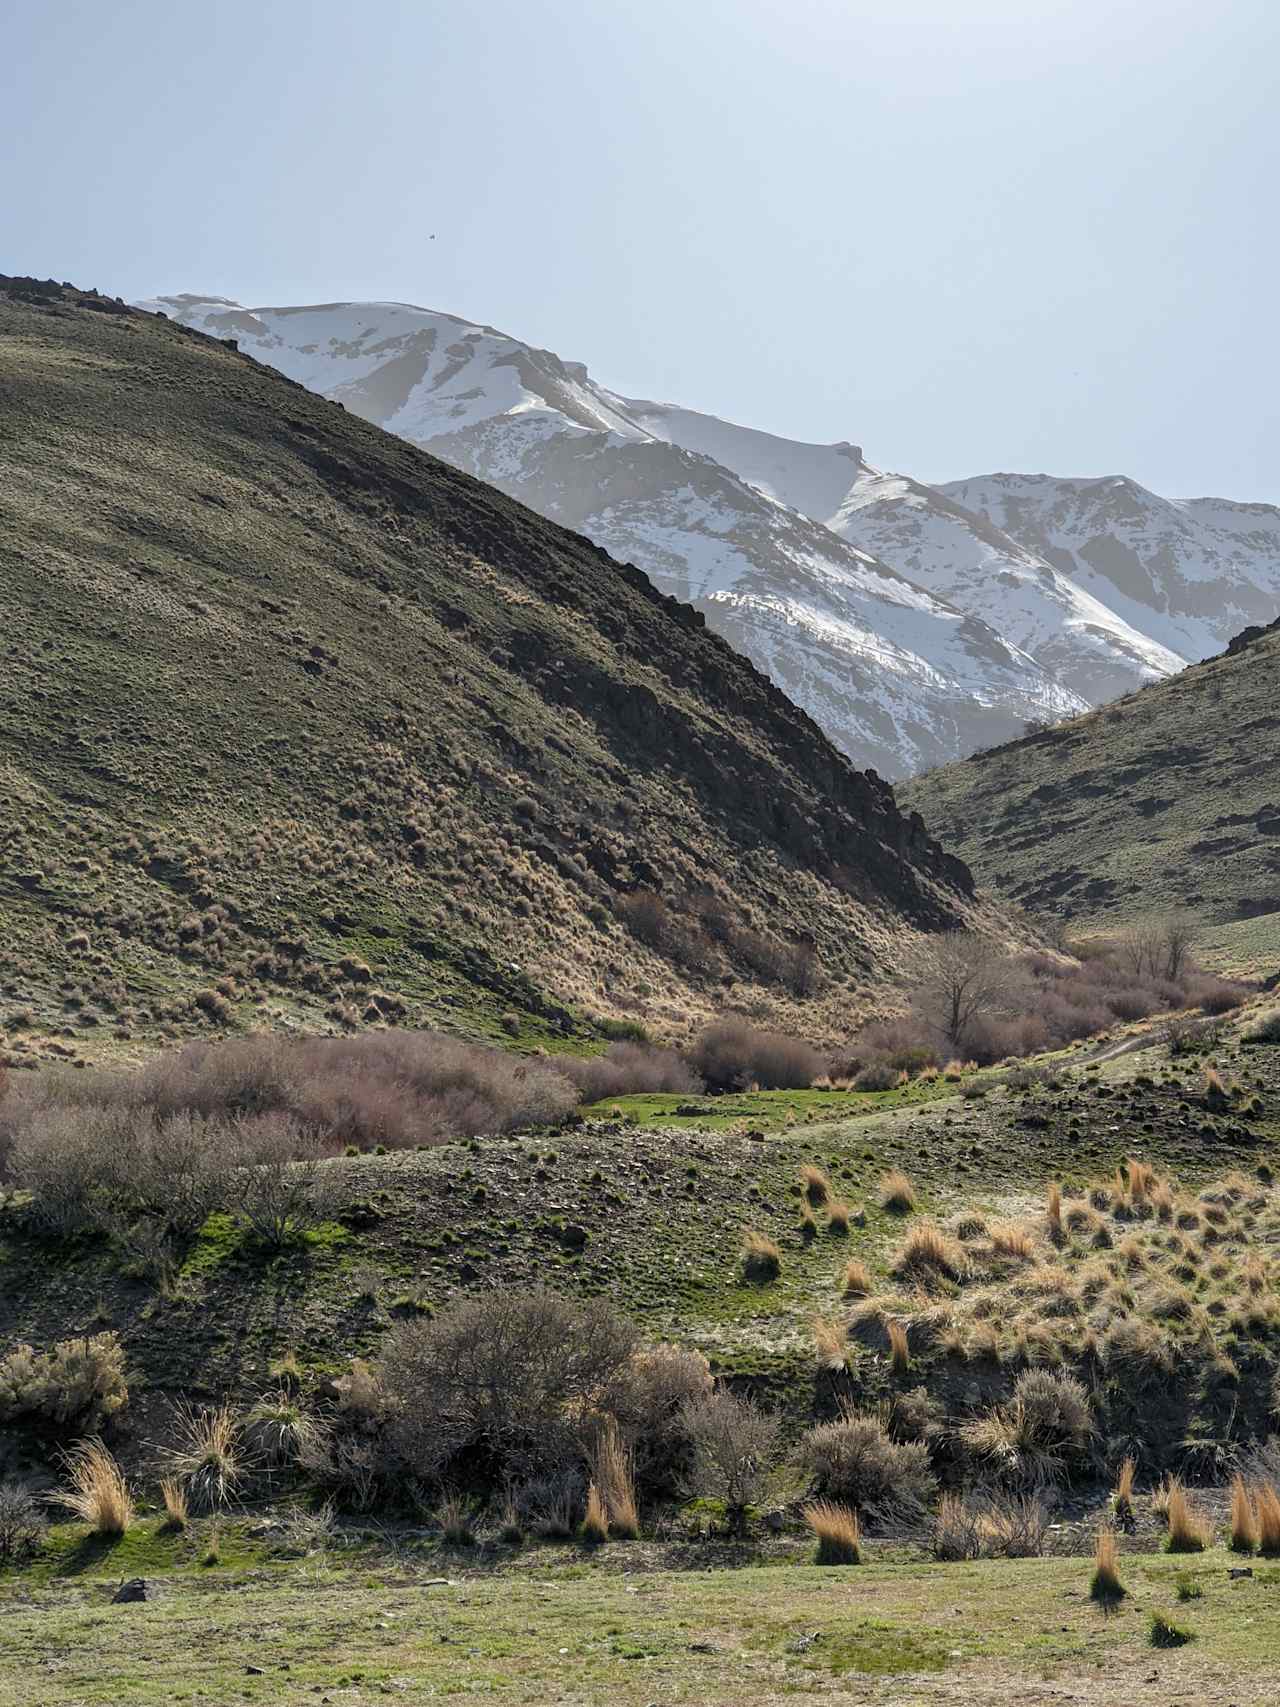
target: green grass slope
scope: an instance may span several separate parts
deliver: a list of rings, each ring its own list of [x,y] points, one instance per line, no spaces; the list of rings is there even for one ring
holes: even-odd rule
[[[943,927],[965,913],[972,880],[896,808],[888,787],[849,768],[810,721],[685,608],[584,540],[287,381],[224,344],[72,288],[0,279],[0,985],[0,1023],[11,1036],[52,1029],[72,1053],[111,1036],[269,1022],[443,1021],[459,1030],[536,1042],[582,1034],[578,1015],[636,1015],[672,1033],[734,999],[816,1033],[836,1028],[916,929]],[[824,999],[793,989],[684,917],[695,895],[778,952],[815,948]],[[641,942],[616,919],[620,894],[660,891],[675,915]]]
[[[897,789],[903,803],[921,812],[933,833],[971,865],[982,883],[1038,913],[1101,921],[1183,907],[1214,925],[1280,913],[1280,626],[1274,625],[1233,650],[1084,717],[912,780]],[[1247,945],[1244,953],[1218,955],[1222,965],[1246,964]]]

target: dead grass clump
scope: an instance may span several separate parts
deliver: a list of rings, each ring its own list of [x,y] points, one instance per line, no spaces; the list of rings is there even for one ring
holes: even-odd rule
[[[633,1458],[614,1419],[608,1418],[601,1428],[592,1454],[593,1480],[592,1486],[598,1489],[608,1516],[609,1527],[616,1538],[629,1540],[638,1539],[640,1531]]]
[[[848,1352],[848,1326],[843,1320],[815,1317],[810,1325],[817,1363],[820,1370],[836,1371],[845,1368]]]
[[[1233,1478],[1230,1491],[1229,1522],[1229,1543],[1232,1550],[1241,1553],[1252,1553],[1257,1549],[1259,1542],[1259,1530],[1258,1513],[1252,1496],[1243,1478],[1238,1475]]]
[[[596,1484],[593,1480],[588,1487],[585,1511],[579,1533],[584,1543],[590,1546],[600,1545],[607,1541],[609,1534],[609,1515],[603,1498]]]
[[[843,1294],[846,1298],[870,1296],[873,1288],[873,1280],[867,1265],[861,1259],[853,1258],[847,1262],[841,1272],[840,1286]]]
[[[880,1181],[879,1200],[881,1207],[890,1213],[903,1214],[913,1213],[918,1203],[913,1183],[903,1171],[895,1168],[886,1172]]]
[[[1258,1550],[1264,1557],[1280,1557],[1280,1494],[1272,1483],[1266,1482],[1258,1485],[1253,1494],[1257,1513],[1258,1541]]]
[[[967,1260],[963,1249],[947,1237],[933,1219],[922,1219],[913,1225],[892,1260],[891,1271],[897,1278],[915,1280],[926,1284],[940,1276],[955,1281],[966,1271]]]
[[[201,1408],[183,1402],[175,1410],[177,1444],[165,1453],[174,1471],[181,1479],[191,1508],[200,1512],[216,1511],[228,1505],[243,1483],[247,1470],[243,1449],[241,1419],[232,1406],[225,1404],[210,1408]]]
[[[1166,1548],[1169,1552],[1186,1553],[1203,1551],[1210,1541],[1206,1523],[1192,1507],[1181,1481],[1171,1477],[1168,1487],[1165,1517],[1167,1528]]]
[[[1035,1253],[1035,1241],[1030,1231],[1020,1223],[1004,1222],[994,1224],[990,1229],[989,1235],[993,1253],[996,1257],[1023,1262],[1033,1260]]]
[[[189,1506],[185,1489],[178,1477],[166,1476],[161,1479],[160,1490],[165,1513],[165,1528],[174,1531],[184,1530],[189,1520]]]
[[[1045,1503],[1037,1495],[1024,1495],[1008,1499],[993,1498],[979,1514],[978,1526],[985,1550],[993,1556],[1012,1558],[1038,1557],[1043,1553],[1049,1518]]]
[[[1096,1602],[1103,1605],[1114,1604],[1123,1598],[1127,1592],[1120,1577],[1118,1565],[1118,1549],[1116,1536],[1113,1530],[1105,1526],[1099,1529],[1095,1548],[1094,1567],[1090,1583],[1090,1597]]]
[[[1058,1480],[1085,1455],[1094,1429],[1089,1395],[1077,1377],[1042,1368],[1032,1368],[1019,1375],[1010,1398],[982,1416],[961,1426],[960,1438],[969,1453],[1005,1480],[1034,1488]]]
[[[1112,1508],[1117,1518],[1126,1523],[1133,1519],[1133,1496],[1136,1472],[1136,1463],[1132,1455],[1127,1455],[1121,1464],[1112,1498]]]
[[[781,1249],[775,1241],[757,1230],[748,1228],[743,1231],[741,1265],[744,1278],[753,1284],[765,1284],[776,1280],[780,1274],[782,1259]]]
[[[819,1500],[806,1505],[800,1514],[817,1539],[816,1561],[820,1566],[853,1565],[861,1563],[860,1525],[857,1513],[846,1506],[827,1500]]]
[[[842,1237],[848,1234],[852,1218],[852,1211],[848,1203],[838,1200],[831,1200],[828,1205],[828,1233],[836,1237]]]
[[[829,1178],[821,1167],[812,1163],[805,1163],[800,1170],[800,1184],[802,1192],[812,1206],[818,1207],[826,1203],[831,1195],[831,1186]]]
[[[1046,1215],[1050,1236],[1056,1243],[1064,1237],[1062,1214],[1062,1195],[1061,1186],[1056,1182],[1052,1182],[1048,1189],[1046,1209]]]
[[[102,1536],[122,1536],[132,1524],[134,1513],[133,1501],[121,1469],[101,1439],[94,1437],[69,1449],[64,1461],[71,1487],[50,1495],[51,1500],[88,1524],[93,1532]]]
[[[890,1366],[893,1373],[898,1375],[905,1374],[910,1366],[910,1356],[908,1336],[906,1328],[901,1322],[891,1320],[886,1325],[889,1347]]]

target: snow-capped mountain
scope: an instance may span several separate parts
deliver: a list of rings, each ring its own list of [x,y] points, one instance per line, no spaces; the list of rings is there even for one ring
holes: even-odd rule
[[[1246,623],[1270,620],[1280,607],[1280,510],[1208,500],[1171,503],[1125,481],[1065,481],[1003,474],[937,488],[871,466],[855,444],[803,444],[669,404],[624,397],[591,380],[586,368],[482,325],[400,303],[336,303],[305,307],[247,308],[228,299],[178,295],[141,304],[223,339],[388,430],[473,473],[643,568],[662,589],[689,601],[808,712],[854,762],[896,779],[1011,737],[1031,721],[1054,721],[1173,673],[1218,649]]]
[[[715,458],[761,490],[802,512],[960,609],[990,621],[1013,645],[1035,657],[1057,680],[1092,706],[1180,670],[1190,658],[1156,641],[985,518],[940,492],[912,479],[871,467],[855,444],[803,445],[675,407],[610,395],[613,403],[658,436]]]
[[[641,567],[665,590],[702,608],[709,622],[805,708],[854,762],[896,778],[1009,737],[1031,720],[1055,720],[1083,709],[1082,699],[986,621],[936,596],[706,455],[657,435],[580,367],[481,325],[405,305],[373,303],[250,309],[226,300],[181,295],[142,304],[215,336],[235,339],[241,349],[350,409],[493,484]]]
[[[941,490],[953,500],[988,519],[1134,625],[1190,660],[1215,654],[1245,626],[1271,623],[1280,611],[1280,507],[1210,498],[1174,500],[1161,497],[1128,478],[1067,479],[1050,476],[1000,473],[946,484]]]

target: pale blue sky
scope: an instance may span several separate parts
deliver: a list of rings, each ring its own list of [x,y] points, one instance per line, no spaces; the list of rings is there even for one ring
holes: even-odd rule
[[[192,289],[267,304],[373,296],[412,301],[487,322],[579,361],[615,389],[684,403],[800,438],[860,441],[873,461],[935,480],[1005,468],[1073,474],[1127,473],[1168,494],[1280,499],[1280,413],[1277,354],[1280,10],[1277,0],[802,0],[274,0],[17,2],[7,9],[0,80],[0,270],[50,273],[127,296]]]

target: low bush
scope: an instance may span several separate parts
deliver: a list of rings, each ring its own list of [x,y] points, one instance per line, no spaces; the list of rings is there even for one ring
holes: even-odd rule
[[[917,1521],[933,1497],[937,1486],[925,1443],[894,1441],[878,1417],[861,1414],[847,1407],[835,1421],[817,1425],[800,1442],[800,1461],[811,1477],[816,1493],[853,1507],[872,1521]]]
[[[41,1503],[27,1486],[12,1479],[0,1480],[0,1564],[18,1563],[26,1559],[37,1550],[47,1530],[47,1523]]]
[[[667,1092],[681,1094],[697,1094],[703,1090],[703,1082],[685,1059],[675,1051],[627,1041],[611,1043],[602,1055],[587,1057],[562,1056],[555,1059],[554,1067],[575,1085],[583,1102],[590,1103],[627,1095]]]
[[[581,1462],[586,1447],[582,1431],[594,1415],[611,1412],[614,1395],[634,1394],[626,1379],[640,1345],[635,1329],[604,1300],[570,1301],[548,1291],[498,1292],[458,1300],[433,1320],[404,1323],[387,1336],[376,1371],[389,1405],[391,1443],[410,1474],[424,1480],[439,1479],[461,1464],[486,1466],[489,1474],[535,1474]]]
[[[1020,1374],[1009,1399],[961,1427],[960,1439],[966,1451],[988,1471],[1012,1483],[1036,1487],[1062,1478],[1071,1466],[1084,1459],[1094,1430],[1089,1397],[1082,1383],[1074,1376],[1045,1369],[1029,1369]]]
[[[722,1499],[730,1531],[739,1533],[744,1529],[749,1508],[760,1500],[768,1488],[777,1460],[781,1428],[778,1417],[761,1411],[751,1400],[719,1387],[710,1394],[689,1403],[682,1412],[682,1423],[691,1445],[691,1460],[686,1485],[691,1496]]]
[[[1280,1044],[1280,1007],[1262,1015],[1243,1035],[1245,1042],[1259,1045]]]
[[[693,1048],[691,1063],[711,1090],[740,1091],[754,1084],[765,1090],[808,1088],[824,1071],[825,1065],[820,1053],[798,1038],[758,1029],[741,1020],[727,1020],[711,1026],[700,1035]]]
[[[110,1331],[56,1343],[50,1351],[39,1351],[26,1344],[19,1344],[0,1361],[0,1423],[25,1422],[58,1428],[98,1429],[126,1405],[128,1398],[123,1347],[117,1335]]]

